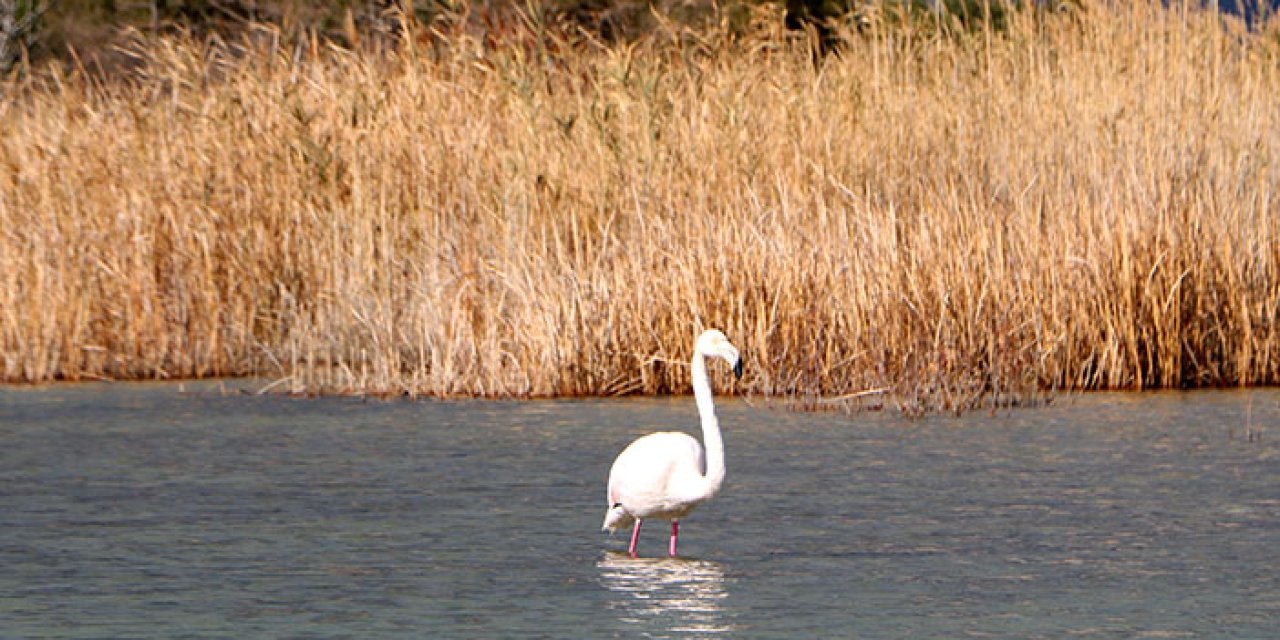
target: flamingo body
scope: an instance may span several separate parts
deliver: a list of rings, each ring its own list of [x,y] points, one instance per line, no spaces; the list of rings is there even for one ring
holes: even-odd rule
[[[646,435],[632,442],[616,459],[611,470],[608,487],[609,510],[606,517],[605,528],[610,529],[631,527],[635,518],[652,518],[666,520],[681,519],[702,501],[695,495],[682,495],[682,488],[692,486],[705,475],[705,458],[701,444],[690,435],[680,432],[659,432]],[[625,508],[612,508],[622,504]]]
[[[647,519],[669,520],[672,524],[669,554],[675,556],[679,519],[688,515],[697,505],[717,495],[725,475],[724,450],[706,371],[705,356],[720,357],[731,365],[736,375],[741,376],[742,367],[739,352],[719,330],[709,330],[696,341],[692,365],[693,386],[702,424],[704,445],[691,436],[681,432],[659,432],[646,435],[634,441],[617,456],[610,471],[607,492],[608,507],[603,526],[604,531],[633,527],[630,552],[634,557],[641,523]]]

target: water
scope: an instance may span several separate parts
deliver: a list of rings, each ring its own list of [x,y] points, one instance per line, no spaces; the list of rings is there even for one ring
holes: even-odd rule
[[[852,416],[790,413],[732,401],[722,406],[730,471],[724,492],[682,523],[680,560],[665,559],[664,524],[650,523],[641,537],[641,560],[625,557],[626,535],[600,535],[608,464],[628,441],[643,432],[697,424],[691,399],[563,402],[396,402],[219,395],[215,386],[127,384],[0,390],[0,638],[267,637],[561,638],[594,637],[746,638],[1167,637],[1274,638],[1280,613],[1280,391],[1067,397],[1047,408],[908,422],[889,412]]]

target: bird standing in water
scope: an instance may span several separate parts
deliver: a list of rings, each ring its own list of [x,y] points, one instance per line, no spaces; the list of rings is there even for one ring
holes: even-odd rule
[[[679,520],[687,515],[698,505],[717,495],[725,476],[724,447],[715,411],[706,363],[707,357],[718,357],[729,363],[736,377],[741,378],[743,364],[738,350],[720,330],[708,330],[697,339],[691,364],[692,384],[703,430],[703,443],[683,432],[657,432],[640,437],[623,450],[614,461],[609,477],[607,493],[608,508],[602,529],[611,532],[618,528],[633,527],[629,550],[630,556],[635,557],[641,523],[648,518],[671,521],[669,555],[676,556]]]

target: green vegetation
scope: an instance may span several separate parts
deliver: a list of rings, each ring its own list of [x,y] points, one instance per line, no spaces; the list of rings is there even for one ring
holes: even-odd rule
[[[765,7],[784,12],[786,27],[794,30],[813,29],[828,46],[836,43],[835,32],[843,25],[865,25],[869,15],[880,14],[944,29],[1005,28],[1008,14],[1025,3],[1015,0],[883,0],[879,2],[860,0],[696,0],[689,2],[670,0],[479,0],[467,3],[460,0],[339,0],[324,2],[301,0],[153,0],[127,3],[120,0],[0,0],[0,62],[6,71],[26,53],[36,60],[76,57],[112,72],[129,66],[129,59],[115,49],[126,43],[131,30],[153,35],[190,34],[199,39],[212,35],[234,42],[256,24],[271,24],[289,41],[313,34],[350,49],[371,43],[394,44],[401,36],[405,16],[424,26],[463,16],[478,30],[530,20],[587,32],[607,42],[634,41],[672,24],[696,29],[723,22],[733,33],[746,34],[752,14]],[[1030,3],[1040,12],[1054,12],[1079,5],[1075,0]]]

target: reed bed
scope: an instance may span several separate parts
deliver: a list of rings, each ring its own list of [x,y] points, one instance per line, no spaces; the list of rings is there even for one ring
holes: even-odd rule
[[[1067,13],[1013,12],[1003,30],[947,31],[869,11],[858,29],[842,33],[842,50],[815,63],[807,40],[786,34],[778,14],[760,8],[744,35],[715,24],[695,30],[670,26],[639,42],[607,44],[529,20],[486,34],[460,21],[421,28],[393,51],[352,51],[314,40],[287,45],[267,26],[240,42],[137,39],[138,77],[124,83],[53,71],[9,83],[0,108],[0,377],[10,382],[254,375],[278,379],[278,391],[534,397],[684,392],[692,339],[702,327],[720,327],[743,348],[749,366],[736,391],[826,400],[884,388],[905,411],[964,408],[1051,389],[1120,389],[1277,384],[1280,376],[1280,52],[1275,36],[1239,32],[1215,16],[1147,3],[1088,3]]]

